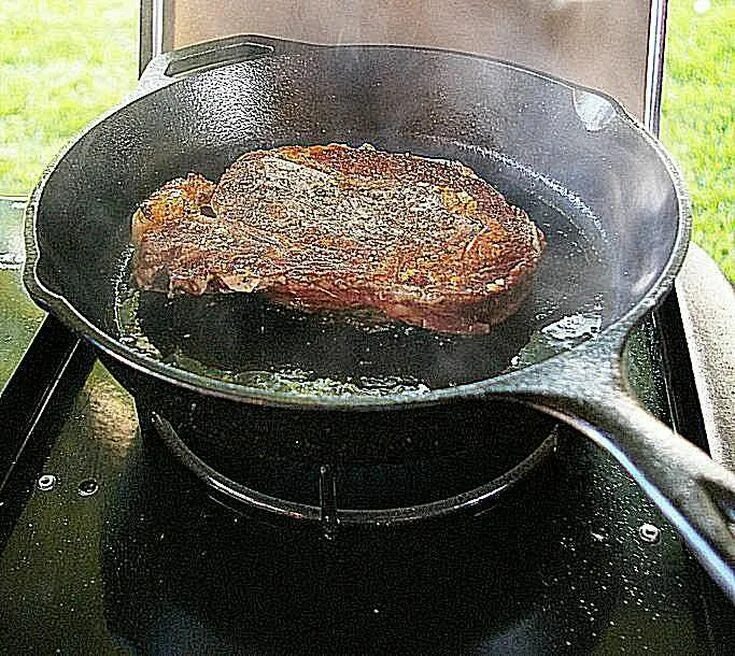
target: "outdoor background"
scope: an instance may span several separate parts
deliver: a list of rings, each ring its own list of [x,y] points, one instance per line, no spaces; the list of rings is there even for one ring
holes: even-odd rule
[[[61,146],[90,120],[116,103],[134,87],[137,73],[138,0],[0,0],[0,195],[24,197]],[[693,202],[695,223],[693,239],[711,253],[731,281],[735,281],[735,63],[735,3],[731,0],[670,0],[662,129],[662,139],[683,170]]]

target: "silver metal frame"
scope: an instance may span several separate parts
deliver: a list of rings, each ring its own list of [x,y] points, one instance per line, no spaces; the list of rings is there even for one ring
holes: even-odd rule
[[[646,87],[644,91],[644,113],[643,120],[645,125],[654,135],[658,136],[660,127],[662,88],[664,69],[667,8],[667,0],[652,0],[649,18],[649,35],[646,80]]]
[[[658,135],[660,123],[662,80],[663,80],[667,9],[667,0],[651,0],[649,19],[649,33],[643,122],[653,134]],[[172,48],[173,44],[174,10],[174,0],[140,0],[139,74],[152,58]]]
[[[173,4],[168,0],[140,0],[140,29],[139,52],[139,76],[151,60],[169,49],[166,45],[171,39],[171,28],[173,24]]]

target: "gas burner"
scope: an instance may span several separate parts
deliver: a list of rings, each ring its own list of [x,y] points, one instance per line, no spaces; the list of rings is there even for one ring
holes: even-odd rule
[[[213,429],[223,423],[191,415],[189,424],[175,428],[155,412],[150,414],[153,433],[148,439],[160,438],[180,462],[196,474],[211,496],[240,511],[259,510],[296,521],[320,522],[326,535],[333,536],[338,525],[372,524],[386,526],[444,517],[461,511],[477,513],[491,506],[505,493],[536,469],[557,447],[558,431],[548,417],[515,404],[477,402],[456,404],[449,413],[441,409],[384,413],[369,418],[342,414],[327,418],[310,413],[293,413],[288,422],[281,412],[249,408],[239,418],[229,421],[224,434]],[[280,444],[278,450],[259,448],[263,441]],[[197,455],[198,450],[207,453],[206,460]]]

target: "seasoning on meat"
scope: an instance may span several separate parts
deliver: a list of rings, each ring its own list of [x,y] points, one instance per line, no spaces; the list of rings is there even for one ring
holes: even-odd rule
[[[195,173],[165,184],[140,206],[133,218],[132,239],[136,249],[133,276],[139,289],[198,295],[215,292],[259,292],[276,302],[309,311],[330,310],[370,310],[384,317],[433,330],[452,333],[484,333],[516,311],[531,288],[533,275],[544,247],[544,236],[524,211],[507,203],[502,195],[469,168],[457,162],[379,151],[368,145],[357,148],[332,143],[326,146],[290,146],[246,153],[234,162],[216,184]]]

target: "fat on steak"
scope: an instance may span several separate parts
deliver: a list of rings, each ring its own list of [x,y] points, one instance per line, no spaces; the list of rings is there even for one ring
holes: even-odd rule
[[[291,146],[245,153],[214,183],[195,173],[166,183],[141,204],[132,219],[133,277],[139,289],[175,293],[257,292],[274,301],[308,311],[331,310],[367,310],[386,318],[446,333],[484,333],[516,311],[529,292],[545,242],[543,234],[523,210],[509,204],[499,192],[462,163],[379,151],[368,145],[357,148],[334,144],[323,146]]]

